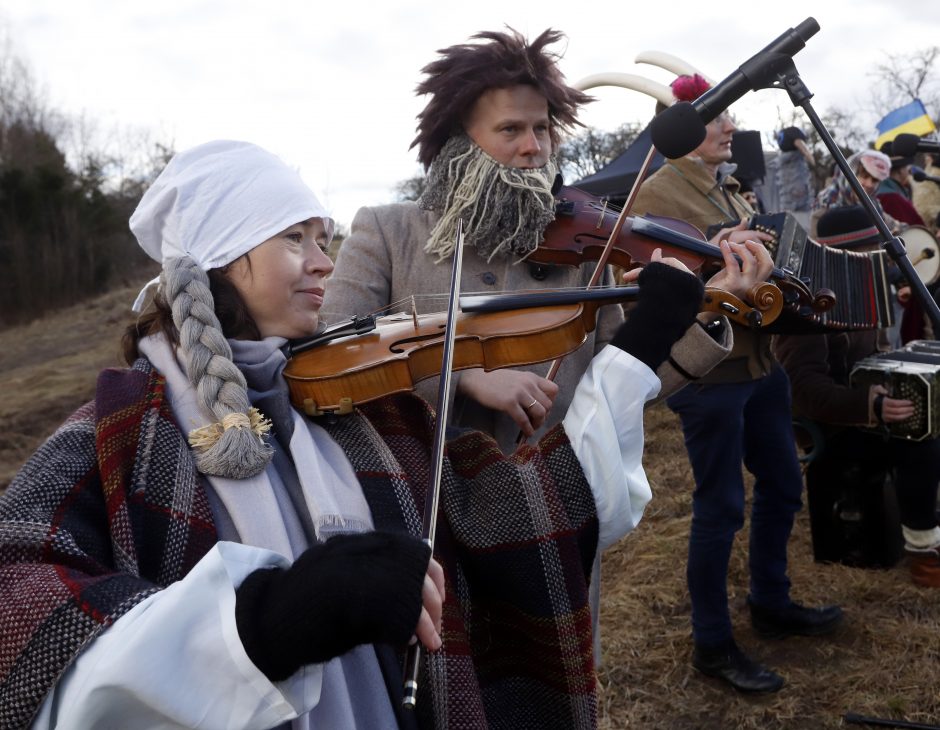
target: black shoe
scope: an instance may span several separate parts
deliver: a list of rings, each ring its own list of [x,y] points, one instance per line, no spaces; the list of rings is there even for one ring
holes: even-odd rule
[[[728,644],[713,648],[707,648],[696,645],[693,653],[692,666],[705,675],[722,679],[738,691],[752,693],[769,693],[779,691],[785,682],[780,675],[747,657],[732,639]]]
[[[817,636],[833,632],[839,625],[843,618],[842,608],[834,605],[815,608],[806,607],[794,602],[784,609],[767,609],[756,604],[748,597],[747,602],[750,612],[752,625],[756,632],[765,638],[783,638],[794,635]]]

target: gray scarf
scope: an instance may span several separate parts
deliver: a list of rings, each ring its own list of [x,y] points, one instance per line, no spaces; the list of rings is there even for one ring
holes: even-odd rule
[[[280,375],[287,361],[280,349],[285,343],[285,339],[272,337],[259,341],[230,340],[234,361],[246,376],[251,401],[264,402],[264,412],[273,420],[276,431],[275,458],[262,473],[247,479],[208,478],[211,486],[210,493],[223,538],[270,549],[294,560],[313,541],[327,539],[331,534],[372,530],[371,514],[358,481],[344,453],[322,428],[303,416],[289,405],[286,385]],[[141,339],[140,350],[167,379],[168,395],[176,418],[184,430],[210,422],[177,359],[162,335]],[[224,526],[230,526],[235,535],[226,535]]]

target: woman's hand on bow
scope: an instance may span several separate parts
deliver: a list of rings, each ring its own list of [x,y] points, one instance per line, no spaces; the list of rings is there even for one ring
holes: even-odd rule
[[[445,598],[445,586],[444,573],[440,564],[433,557],[430,561],[424,580],[422,591],[422,608],[415,632],[416,639],[421,642],[424,647],[431,651],[437,650],[441,646],[442,616],[443,605]]]

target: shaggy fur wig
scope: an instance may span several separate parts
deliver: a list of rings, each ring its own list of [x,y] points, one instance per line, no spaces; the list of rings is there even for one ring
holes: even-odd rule
[[[509,28],[509,32],[480,32],[470,39],[488,42],[458,44],[438,51],[441,57],[421,69],[427,78],[418,85],[417,94],[431,94],[431,99],[418,117],[418,133],[410,147],[418,147],[418,158],[427,170],[451,135],[463,131],[464,122],[478,98],[488,90],[526,84],[533,86],[547,99],[553,146],[557,146],[559,132],[580,124],[576,117],[578,106],[593,100],[590,96],[567,85],[557,65],[560,55],[547,51],[547,47],[565,36],[560,32],[548,28],[529,44],[519,32]]]

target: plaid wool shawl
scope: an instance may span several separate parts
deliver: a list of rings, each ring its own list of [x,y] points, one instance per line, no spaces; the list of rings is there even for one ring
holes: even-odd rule
[[[139,601],[186,575],[217,540],[208,499],[184,436],[173,419],[161,376],[143,359],[131,369],[103,371],[94,402],[78,410],[30,459],[0,499],[0,729],[26,726],[49,691],[82,648]],[[425,656],[418,708],[422,726],[446,728],[589,728],[597,722],[587,582],[597,543],[597,521],[592,494],[560,426],[534,445],[506,458],[489,437],[472,431],[449,442],[435,552],[447,575],[442,650]],[[422,399],[400,395],[370,404],[354,415],[323,424],[351,458],[378,527],[420,534],[434,415]]]

